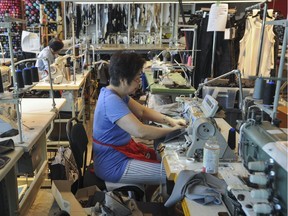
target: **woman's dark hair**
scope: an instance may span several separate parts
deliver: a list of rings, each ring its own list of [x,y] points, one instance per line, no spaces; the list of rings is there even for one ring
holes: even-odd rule
[[[64,47],[64,43],[58,38],[53,38],[49,41],[48,46],[55,52],[56,52],[60,50]]]
[[[119,86],[120,84],[120,80],[126,80],[129,85],[138,73],[139,73],[146,61],[143,57],[138,54],[133,52],[127,52],[119,51],[112,55],[109,66],[110,83],[115,86]]]

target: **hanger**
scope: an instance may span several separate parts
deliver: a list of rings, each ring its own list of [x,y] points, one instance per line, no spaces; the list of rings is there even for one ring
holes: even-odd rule
[[[263,17],[263,10],[259,10],[256,14],[252,15],[252,18],[258,17],[259,16],[261,20]],[[272,19],[274,18],[270,16],[268,12],[268,9],[266,12],[266,19],[268,16],[268,18]]]

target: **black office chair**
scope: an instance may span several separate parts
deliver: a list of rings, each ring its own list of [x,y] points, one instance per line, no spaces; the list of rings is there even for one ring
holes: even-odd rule
[[[77,190],[77,189],[90,186],[95,185],[102,191],[115,190],[125,192],[132,191],[134,196],[136,200],[142,200],[144,196],[144,190],[139,187],[135,185],[131,185],[116,183],[112,183],[106,182],[99,178],[94,173],[93,163],[90,163],[87,167],[87,151],[88,139],[86,131],[83,124],[76,117],[72,117],[74,118],[69,119],[66,125],[66,131],[71,150],[75,159],[78,169],[79,173],[79,177],[77,182],[73,184],[71,189],[74,194]],[[109,188],[108,189],[107,184],[114,186]]]

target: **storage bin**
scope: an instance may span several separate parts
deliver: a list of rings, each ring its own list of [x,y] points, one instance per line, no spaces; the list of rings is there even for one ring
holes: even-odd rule
[[[207,93],[208,94],[215,98],[221,106],[225,109],[231,109],[235,107],[236,107],[236,100],[240,99],[239,98],[239,88],[237,87],[222,87],[208,86],[204,86],[202,92],[203,99]],[[252,88],[244,88],[242,89],[243,93],[243,101],[245,97],[250,96],[253,94],[254,89]]]
[[[236,95],[238,90],[238,88],[228,87],[220,87],[204,86],[203,89],[202,94],[203,98],[208,94],[215,98],[221,106],[225,109],[229,109],[234,108],[235,104]]]

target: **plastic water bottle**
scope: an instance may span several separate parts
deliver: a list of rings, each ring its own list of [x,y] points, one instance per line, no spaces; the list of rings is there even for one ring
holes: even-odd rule
[[[219,161],[220,145],[219,147],[217,140],[215,139],[211,138],[209,139],[208,139],[204,146],[203,161],[203,167],[202,171],[208,173],[212,174],[216,174],[218,173]]]

